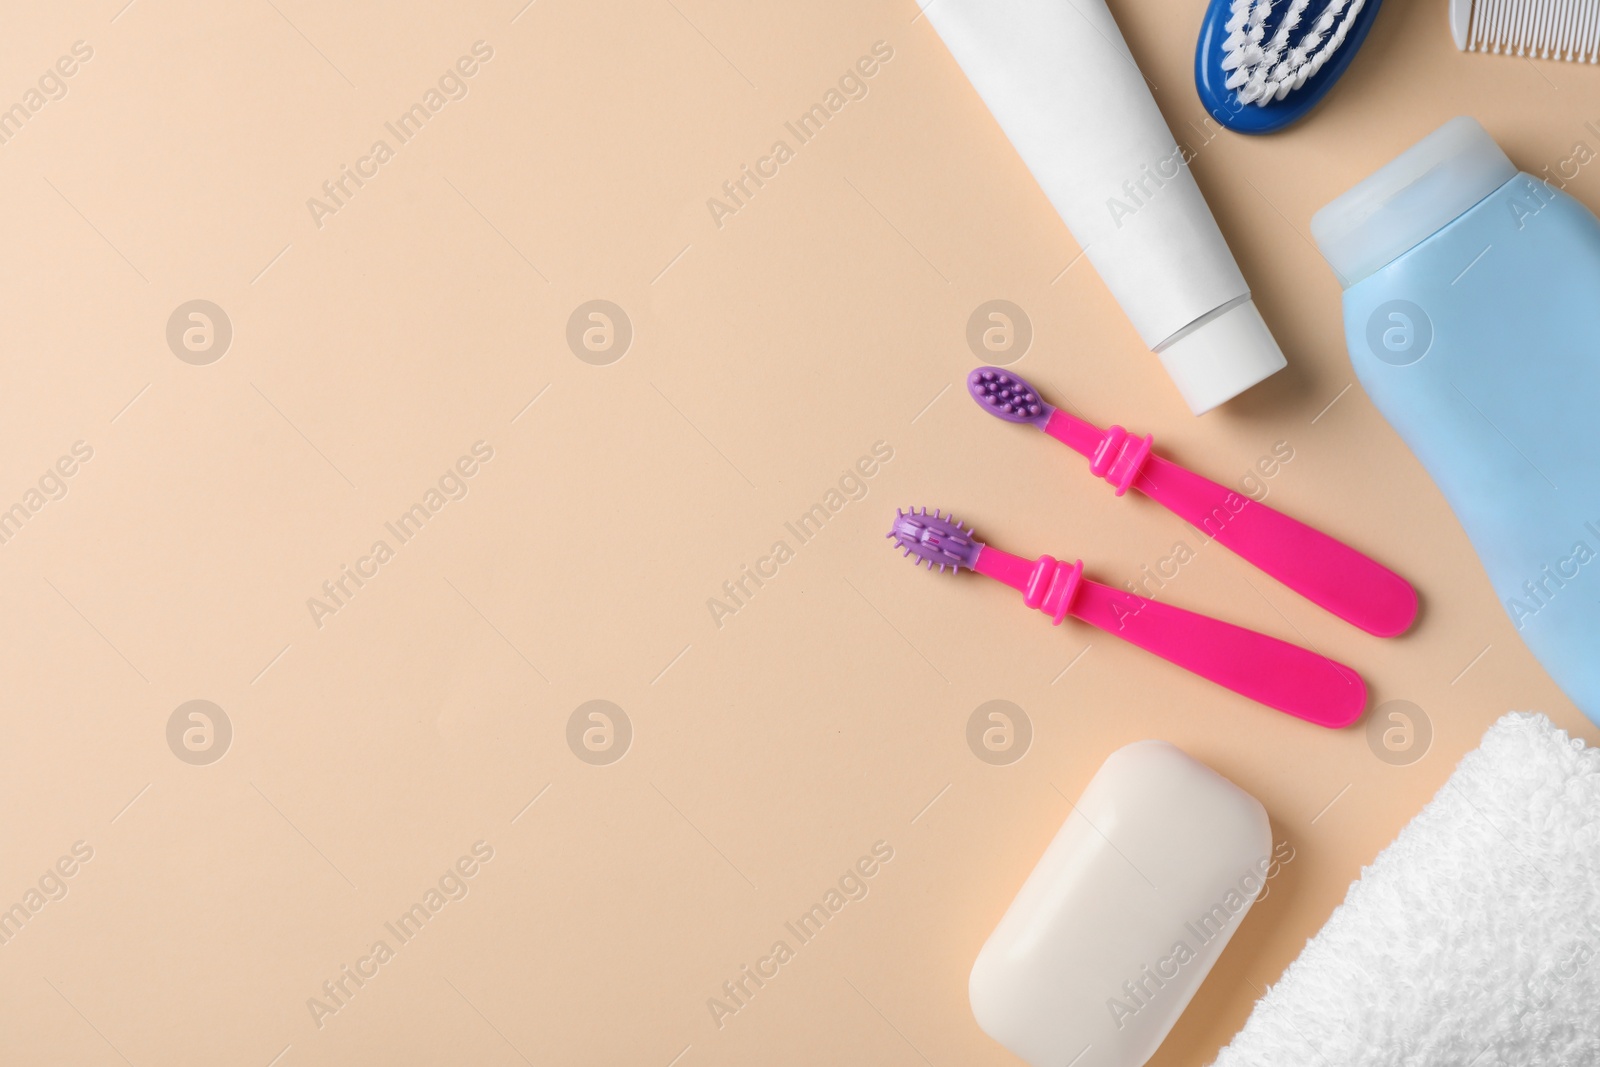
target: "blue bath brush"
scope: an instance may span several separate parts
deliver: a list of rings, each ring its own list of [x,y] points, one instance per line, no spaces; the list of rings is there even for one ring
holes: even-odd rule
[[[1211,0],[1200,30],[1195,63],[1196,83],[1201,100],[1211,116],[1222,125],[1241,133],[1260,134],[1276,131],[1300,119],[1316,105],[1347,68],[1375,19],[1382,0]]]

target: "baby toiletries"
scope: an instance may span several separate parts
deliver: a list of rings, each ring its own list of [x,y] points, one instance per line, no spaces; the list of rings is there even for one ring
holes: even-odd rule
[[[1267,814],[1255,798],[1169,743],[1153,740],[1132,743],[1111,754],[1099,769],[980,952],[968,981],[971,1004],[981,1029],[1034,1067],[1140,1067],[1157,1051],[1277,866]]]
[[[1315,215],[1312,233],[1343,284],[1347,342],[1356,373],[1375,404],[1432,475],[1474,544],[1498,596],[1527,645],[1586,716],[1600,724],[1600,221],[1576,199],[1517,169],[1476,121],[1463,117],[1452,120]]]
[[[1247,284],[1187,166],[1190,153],[1175,141],[1103,0],[936,0],[922,9],[1148,347],[1156,353],[1192,411],[1199,415],[1285,367],[1285,359],[1253,302]]]

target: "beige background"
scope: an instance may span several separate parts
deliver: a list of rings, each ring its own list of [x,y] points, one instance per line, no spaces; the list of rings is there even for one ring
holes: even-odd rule
[[[1337,94],[1305,125],[1269,140],[1203,135],[1190,70],[1200,0],[1118,0],[1113,7],[1286,352],[1291,368],[1219,412],[1193,419],[1086,263],[1077,248],[912,2],[747,5],[715,0],[316,4],[299,0],[112,0],[11,9],[0,52],[0,107],[15,103],[80,39],[94,54],[0,150],[5,225],[0,507],[19,501],[78,440],[94,455],[0,550],[6,743],[0,750],[0,906],[18,902],[80,840],[94,854],[0,951],[0,1061],[89,1064],[1011,1064],[968,1012],[965,975],[979,946],[1094,769],[1115,746],[1148,736],[1171,739],[1260,797],[1294,853],[1154,1062],[1207,1063],[1359,875],[1499,713],[1536,707],[1591,741],[1597,736],[1521,646],[1440,495],[1353,382],[1340,333],[1337,286],[1308,239],[1311,212],[1451,115],[1476,114],[1528,171],[1566,160],[1600,114],[1594,70],[1455,53],[1440,1],[1390,3]],[[1092,576],[1120,583],[1192,534],[1147,500],[1118,500],[1059,448],[987,421],[962,395],[968,314],[994,297],[1022,305],[1036,334],[1018,369],[1090,417],[1153,432],[1164,453],[1232,485],[1281,440],[1295,456],[1268,481],[1269,501],[1375,554],[1416,582],[1425,606],[1414,633],[1383,642],[1336,621],[1212,546],[1162,595],[1319,648],[1362,669],[1377,703],[1412,700],[1432,723],[1432,749],[1407,767],[1380,761],[1361,727],[1334,734],[1262,709],[1077,624],[1055,630],[991,582],[931,578],[885,551],[893,505],[950,507],[1017,552],[1083,556]],[[719,1030],[705,1004],[878,840],[895,852],[855,901]],[[894,54],[852,103],[719,230],[705,204],[881,40]],[[719,629],[705,605],[880,440],[894,453],[852,502]],[[306,1005],[479,840],[494,859],[320,1029]],[[307,205],[478,42],[494,49],[467,87],[319,228]],[[320,629],[307,605],[480,440],[494,457]],[[986,766],[966,746],[967,717],[989,699],[1015,701],[1034,725],[1031,749],[1012,766]],[[613,700],[632,722],[631,749],[607,767],[582,763],[566,743],[568,716],[589,699]],[[196,298],[224,308],[234,333],[223,359],[200,367],[176,359],[164,336],[173,309]],[[580,362],[563,339],[569,314],[593,298],[625,308],[636,336],[610,366]],[[167,747],[167,719],[192,698],[219,704],[234,729],[224,758],[195,767]],[[1586,170],[1570,191],[1600,207],[1600,183]]]

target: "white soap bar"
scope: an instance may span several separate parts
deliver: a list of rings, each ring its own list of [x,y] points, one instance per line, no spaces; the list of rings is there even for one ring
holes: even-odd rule
[[[1263,887],[1273,858],[1269,816],[1254,797],[1169,743],[1151,740],[1122,747],[1105,761],[980,952],[970,976],[969,993],[974,1013],[984,1031],[1035,1067],[1139,1067],[1151,1057],[1176,1022]]]

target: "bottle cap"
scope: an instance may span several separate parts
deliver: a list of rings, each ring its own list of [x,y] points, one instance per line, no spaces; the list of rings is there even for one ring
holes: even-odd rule
[[[1451,120],[1318,212],[1310,222],[1313,238],[1347,290],[1434,234],[1516,176],[1517,169],[1477,120],[1463,115]]]
[[[1194,415],[1200,415],[1235,396],[1286,366],[1286,359],[1252,300],[1246,299],[1197,320],[1155,350]]]

